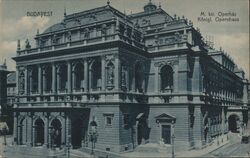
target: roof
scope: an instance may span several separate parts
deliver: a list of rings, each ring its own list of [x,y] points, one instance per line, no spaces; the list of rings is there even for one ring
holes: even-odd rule
[[[129,15],[129,16],[133,22],[138,22],[140,26],[147,26],[150,22],[150,25],[153,25],[165,22],[166,21],[173,21],[173,18],[162,9],[160,8],[158,8],[153,11],[149,12],[145,12],[145,11]]]
[[[7,77],[7,84],[16,84],[16,72],[12,72],[8,74]]]
[[[121,13],[121,12],[114,8],[109,5],[105,5],[107,6],[104,6],[92,9],[77,13],[69,14],[71,15],[66,15],[62,21],[62,22],[55,24],[47,28],[43,33],[48,33],[58,31],[65,29],[79,26],[89,24],[95,23],[99,21],[103,21],[108,20],[114,17],[118,17],[122,18],[125,17],[125,14]]]

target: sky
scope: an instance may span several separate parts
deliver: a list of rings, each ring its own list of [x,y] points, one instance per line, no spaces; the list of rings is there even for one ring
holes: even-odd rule
[[[194,28],[199,27],[202,34],[205,39],[210,37],[211,41],[214,41],[214,46],[217,50],[221,47],[225,52],[231,56],[236,64],[245,71],[247,77],[249,80],[249,25],[249,0],[168,0],[152,0],[152,2],[163,9],[171,16],[175,14],[181,17],[184,15],[186,19],[193,21]],[[24,41],[28,38],[33,45],[34,41],[34,37],[39,29],[39,32],[43,32],[48,27],[63,20],[64,7],[66,10],[67,14],[74,13],[106,5],[107,0],[27,0],[0,0],[0,63],[2,63],[4,59],[7,59],[7,65],[9,70],[15,70],[15,62],[10,58],[16,56],[17,40],[21,39],[21,46],[24,47]],[[143,10],[143,6],[150,0],[110,0],[110,5],[119,10],[128,14],[139,12]],[[227,13],[232,12],[235,16],[224,16],[228,18],[236,18],[240,21],[234,22],[216,22],[215,19],[220,13]],[[27,12],[40,12],[38,11],[52,12],[52,16],[41,17],[27,16]],[[199,21],[198,18],[201,17],[201,12],[205,13],[205,17],[209,17],[208,12],[213,13],[212,22]]]

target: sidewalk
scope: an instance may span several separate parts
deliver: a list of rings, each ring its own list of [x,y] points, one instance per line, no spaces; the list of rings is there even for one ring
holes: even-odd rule
[[[216,138],[212,143],[213,144],[211,144],[206,147],[202,149],[192,150],[188,151],[178,152],[176,155],[176,157],[202,157],[200,156],[205,155],[209,153],[222,147],[230,142],[231,141],[227,140],[226,136],[223,137],[223,142],[222,142],[220,137],[219,139],[219,145]]]
[[[175,157],[200,157],[209,153],[222,147],[230,142],[231,141],[227,140],[226,136],[223,137],[223,143],[221,138],[220,136],[219,143],[218,145],[217,143],[217,139],[213,140],[213,142],[209,145],[206,147],[202,149],[196,149],[188,151],[179,152],[175,153]],[[134,152],[125,153],[121,154],[121,157],[136,158],[161,158],[172,157],[171,152],[149,152],[145,153],[139,152],[134,151]]]

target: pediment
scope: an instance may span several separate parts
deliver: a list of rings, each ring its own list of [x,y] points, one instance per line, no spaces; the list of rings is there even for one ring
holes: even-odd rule
[[[170,122],[170,123],[174,121],[175,124],[176,119],[177,118],[173,116],[165,113],[162,113],[162,114],[155,117],[156,121],[161,122]]]

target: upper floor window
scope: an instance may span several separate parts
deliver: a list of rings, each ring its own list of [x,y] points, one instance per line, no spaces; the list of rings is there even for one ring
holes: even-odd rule
[[[171,89],[173,86],[173,70],[171,66],[167,65],[166,65],[162,67],[160,72],[161,78],[161,90],[163,91],[169,89]]]

